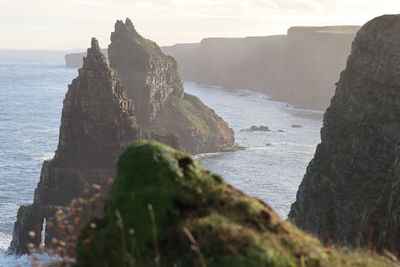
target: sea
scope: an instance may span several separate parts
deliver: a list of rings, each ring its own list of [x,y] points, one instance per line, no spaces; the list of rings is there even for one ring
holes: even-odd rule
[[[227,182],[239,189],[268,203],[283,219],[287,218],[291,203],[295,200],[297,189],[314,154],[316,146],[320,141],[320,129],[322,125],[322,111],[299,109],[283,102],[273,101],[266,95],[243,88],[225,89],[219,86],[208,86],[189,81],[184,81],[185,91],[197,96],[227,122],[235,133],[236,143],[246,148],[238,152],[212,153],[196,155],[204,167],[223,176]],[[19,205],[32,202],[35,188],[39,180],[42,162],[47,159],[51,159],[57,146],[62,106],[64,97],[71,82],[78,74],[76,69],[65,67],[64,56],[67,51],[58,51],[0,50],[0,266],[31,266],[29,256],[18,257],[4,253],[11,242],[13,226]],[[266,125],[271,130],[267,132],[256,132],[242,131],[252,126]]]

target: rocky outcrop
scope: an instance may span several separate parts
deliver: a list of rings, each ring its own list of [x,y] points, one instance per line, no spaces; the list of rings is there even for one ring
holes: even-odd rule
[[[176,58],[183,78],[205,84],[220,85],[229,88],[244,88],[262,92],[277,100],[288,102],[297,106],[316,109],[326,109],[334,92],[334,86],[340,73],[345,67],[346,59],[350,52],[351,43],[360,27],[356,26],[331,26],[327,27],[291,27],[286,35],[259,37],[233,38],[207,38],[196,44],[180,44],[162,48],[164,52]]]
[[[400,68],[400,15],[377,17],[362,27],[354,41],[346,68],[342,73],[330,106],[324,116],[324,125],[321,131],[321,142],[318,146],[314,158],[310,163],[297,195],[296,201],[292,206],[289,217],[293,222],[303,229],[313,233],[325,240],[355,245],[359,244],[386,249],[399,253],[399,212],[397,203],[400,195],[399,186],[399,170],[398,145],[400,141],[400,93]]]
[[[244,132],[251,132],[260,131],[267,132],[271,131],[268,126],[262,125],[258,126],[254,125],[247,129],[243,129],[239,131]]]
[[[119,20],[115,23],[115,30],[111,35],[111,42],[108,51],[111,67],[117,70],[127,88],[128,96],[133,99],[136,108],[135,113],[138,118],[140,124],[148,126],[155,118],[171,96],[182,98],[183,94],[183,87],[177,69],[176,61],[171,57],[163,54],[157,44],[144,38],[137,33],[130,19],[127,19],[125,23]]]
[[[133,103],[127,96],[115,71],[108,67],[105,57],[100,50],[97,40],[93,38],[91,46],[88,50],[78,77],[72,81],[64,100],[58,148],[53,159],[43,163],[40,180],[36,189],[33,204],[19,209],[15,225],[13,239],[9,250],[20,255],[27,252],[27,244],[32,243],[36,248],[43,241],[50,246],[52,238],[57,237],[54,215],[57,210],[67,206],[73,199],[86,196],[85,189],[90,185],[96,184],[105,187],[108,181],[114,177],[116,160],[118,156],[128,143],[138,139],[155,139],[176,146],[177,140],[174,136],[154,136],[139,128],[133,113]],[[42,226],[44,221],[53,223],[54,227],[45,229],[46,235],[45,241],[41,239]]]
[[[161,144],[139,141],[128,147],[119,160],[117,177],[108,194],[105,217],[92,219],[82,231],[77,249],[76,266],[251,266],[375,266],[396,266],[397,262],[364,252],[344,252],[339,249],[323,247],[318,240],[302,232],[290,223],[281,220],[268,205],[257,199],[248,196],[225,183],[221,177],[202,169],[197,161],[191,156],[183,152],[174,150]]]
[[[71,68],[82,68],[83,58],[87,56],[87,54],[86,52],[83,52],[79,53],[70,53],[65,55],[65,66]],[[101,49],[101,51],[105,56],[107,59],[107,49]]]
[[[110,66],[117,71],[126,86],[128,95],[135,102],[135,112],[139,125],[158,134],[164,135],[172,133],[179,137],[179,141],[182,148],[191,153],[213,152],[222,151],[234,145],[234,135],[228,124],[213,111],[202,103],[198,98],[185,93],[182,84],[177,68],[177,64],[174,58],[164,55],[156,43],[144,38],[137,33],[131,21],[127,19],[125,23],[118,20],[115,25],[115,30],[111,35],[111,43],[108,50]]]

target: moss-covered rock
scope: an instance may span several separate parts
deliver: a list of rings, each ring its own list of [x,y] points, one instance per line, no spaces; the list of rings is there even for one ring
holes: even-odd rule
[[[183,148],[190,153],[196,153],[217,152],[229,150],[233,150],[234,140],[234,135],[232,130],[226,122],[211,109],[204,104],[200,99],[195,96],[185,93],[183,98],[172,96],[164,108],[163,112],[159,113],[152,124],[152,130],[164,134],[171,132],[180,137],[179,141]]]
[[[249,197],[224,182],[222,177],[203,170],[197,161],[187,154],[157,143],[138,141],[128,147],[119,160],[117,177],[110,191],[106,205],[106,217],[94,219],[82,230],[77,249],[77,266],[238,266],[390,266],[396,264],[388,259],[363,253],[345,252],[322,246],[318,240],[302,232],[290,223],[281,220],[269,206],[257,199]]]

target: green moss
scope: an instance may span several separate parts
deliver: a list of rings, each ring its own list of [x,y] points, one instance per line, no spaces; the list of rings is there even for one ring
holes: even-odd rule
[[[390,266],[396,264],[387,259],[362,252],[344,253],[337,249],[324,247],[318,240],[304,233],[291,224],[280,219],[268,205],[237,190],[225,183],[221,177],[204,170],[191,156],[158,143],[139,141],[129,146],[120,158],[118,164],[118,175],[109,193],[106,203],[106,216],[101,219],[94,219],[82,230],[77,251],[77,266],[241,266]]]
[[[170,131],[185,130],[195,128],[200,134],[209,138],[214,138],[223,137],[228,139],[233,137],[233,133],[229,128],[227,123],[222,120],[213,110],[209,108],[196,97],[186,93],[183,98],[180,98],[175,96],[171,96],[171,102],[164,108],[164,112],[158,116],[154,122],[156,128],[158,125],[159,130]],[[176,132],[177,136],[182,136],[184,133]],[[168,121],[168,125],[164,125],[164,121]]]

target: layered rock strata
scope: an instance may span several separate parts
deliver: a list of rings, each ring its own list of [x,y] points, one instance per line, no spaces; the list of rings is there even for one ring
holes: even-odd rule
[[[248,196],[225,183],[221,177],[203,169],[192,156],[157,143],[138,141],[128,147],[119,159],[117,177],[108,194],[106,205],[106,214],[104,218],[93,218],[82,231],[77,249],[76,266],[247,266],[274,266],[362,266],[370,267],[396,266],[397,262],[386,258],[362,252],[351,252],[322,246],[318,240],[304,233],[288,222],[282,221],[268,205],[257,199]]]
[[[43,163],[40,180],[36,189],[33,204],[19,208],[14,230],[13,239],[9,250],[20,255],[27,252],[27,244],[31,243],[37,248],[42,241],[47,245],[51,244],[51,239],[57,236],[57,226],[43,228],[44,221],[55,224],[54,215],[57,210],[67,206],[74,198],[85,197],[85,187],[95,184],[106,187],[108,181],[114,177],[116,160],[118,156],[128,143],[138,139],[153,139],[162,141],[176,147],[177,141],[176,137],[170,136],[155,136],[139,128],[133,113],[134,109],[132,101],[127,97],[125,91],[115,71],[108,67],[105,56],[101,52],[97,40],[93,38],[91,46],[88,50],[78,77],[72,81],[64,100],[62,115],[58,148],[53,159]],[[41,239],[41,233],[45,229],[45,241]]]
[[[398,145],[400,141],[400,34],[400,15],[390,15],[376,18],[364,25],[353,42],[351,54],[337,84],[336,92],[324,117],[324,123],[321,133],[321,142],[318,146],[314,158],[310,163],[297,195],[296,202],[292,205],[289,218],[302,229],[313,233],[325,240],[355,245],[363,245],[388,249],[399,253],[399,210],[397,206],[400,194],[399,187],[399,170]]]
[[[118,20],[115,25],[115,30],[111,35],[111,43],[108,50],[110,66],[117,71],[127,89],[128,96],[135,102],[135,115],[140,126],[163,135],[172,133],[179,137],[180,143],[183,149],[191,153],[213,152],[231,149],[234,144],[234,135],[228,124],[211,109],[202,103],[198,98],[185,93],[182,84],[175,59],[170,56],[164,55],[160,48],[152,41],[144,38],[137,32],[130,19],[126,19],[125,23]]]

